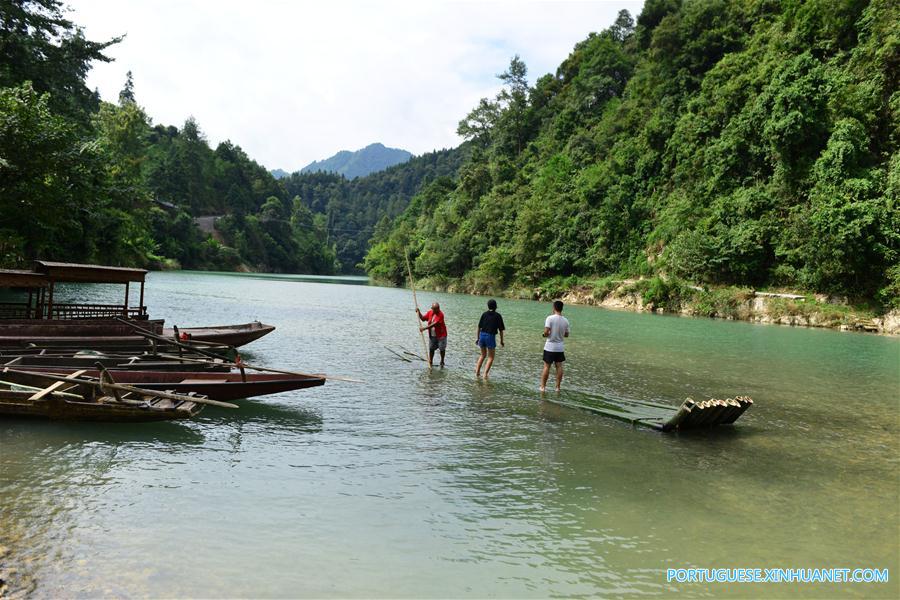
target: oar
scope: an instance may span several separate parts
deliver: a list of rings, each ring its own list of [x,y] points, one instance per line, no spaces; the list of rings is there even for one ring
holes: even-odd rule
[[[412,293],[417,314],[417,328],[419,331],[424,351],[425,356],[429,355],[428,347],[425,340],[424,334],[421,328],[421,320],[418,316],[420,312],[416,293],[415,284],[411,268],[410,259],[409,261],[408,251],[405,251],[406,262],[408,269],[409,280]],[[429,360],[428,365],[430,371],[432,369],[432,365]]]
[[[101,382],[90,379],[73,379],[62,376],[4,368],[2,372],[6,372],[32,376],[50,380],[89,385],[101,389],[105,388],[127,392],[131,392],[148,397],[157,397],[177,401],[194,402],[198,404],[205,404],[227,408],[240,408],[235,404],[191,396],[168,393],[163,391],[149,390],[122,384]]]
[[[343,381],[354,383],[366,383],[363,381],[344,377],[322,374],[313,374],[289,371],[251,365],[243,362],[239,366],[248,369],[264,372],[269,372],[294,376],[323,378],[329,380]],[[215,365],[221,366],[224,363],[202,359],[179,357],[174,355],[160,354],[159,357],[175,359],[186,362]]]

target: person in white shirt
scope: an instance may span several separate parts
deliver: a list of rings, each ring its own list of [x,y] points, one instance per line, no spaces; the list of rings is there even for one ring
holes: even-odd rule
[[[564,347],[564,338],[569,337],[570,330],[568,320],[561,315],[564,306],[562,301],[556,300],[553,304],[553,312],[545,321],[543,337],[548,339],[544,344],[543,359],[543,367],[541,378],[540,391],[544,393],[549,376],[550,365],[554,363],[556,370],[556,392],[560,391],[563,374],[563,364],[565,360]]]

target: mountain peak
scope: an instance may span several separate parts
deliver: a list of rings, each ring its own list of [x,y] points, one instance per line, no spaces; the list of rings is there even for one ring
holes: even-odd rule
[[[324,171],[341,174],[350,179],[367,175],[407,161],[413,156],[407,150],[386,147],[381,142],[375,142],[361,149],[354,151],[342,150],[331,157],[320,161],[314,161],[302,169],[301,173]]]

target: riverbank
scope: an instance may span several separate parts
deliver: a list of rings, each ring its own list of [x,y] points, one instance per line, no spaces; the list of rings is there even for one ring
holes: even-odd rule
[[[900,336],[900,309],[879,314],[868,307],[853,305],[846,298],[817,294],[802,294],[785,291],[765,291],[736,287],[712,287],[692,285],[684,282],[657,277],[634,279],[582,279],[571,277],[551,279],[534,288],[515,287],[501,288],[469,281],[438,278],[427,278],[417,283],[423,289],[545,301],[560,299],[569,304],[597,306],[612,309],[715,318],[792,326],[816,327]]]

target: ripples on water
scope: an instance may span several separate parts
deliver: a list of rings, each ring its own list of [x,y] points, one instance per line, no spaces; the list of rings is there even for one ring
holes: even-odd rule
[[[408,291],[276,278],[173,273],[151,275],[147,302],[153,313],[179,325],[238,322],[258,318],[279,328],[254,344],[245,353],[257,363],[363,378],[365,385],[329,382],[326,386],[243,403],[239,411],[208,409],[195,422],[136,425],[97,425],[7,421],[0,424],[0,544],[11,549],[4,562],[20,569],[13,582],[42,596],[487,596],[706,595],[897,596],[896,574],[888,586],[737,587],[664,584],[667,567],[887,567],[898,572],[898,339],[635,314],[576,307],[565,309],[573,325],[565,387],[610,398],[642,398],[675,404],[686,396],[751,394],[757,403],[733,429],[669,437],[539,401],[540,331],[547,307],[529,302],[499,302],[510,331],[489,382],[473,382],[475,326],[485,298],[421,293],[422,302],[439,299],[447,313],[451,339],[448,369],[429,372],[420,364],[399,361],[383,345],[421,351]]]

